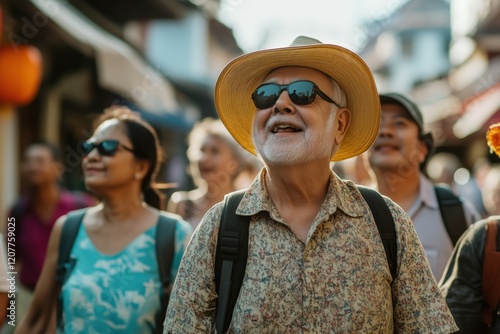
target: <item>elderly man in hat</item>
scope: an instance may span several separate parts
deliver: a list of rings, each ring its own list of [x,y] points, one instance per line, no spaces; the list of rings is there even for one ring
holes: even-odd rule
[[[226,264],[239,261],[240,251],[233,259],[224,260],[220,272],[218,264],[219,229],[229,222],[221,223],[221,216],[228,217],[225,203],[216,204],[205,216],[193,236],[184,256],[172,293],[164,327],[164,333],[269,333],[390,333],[394,332],[449,333],[457,329],[429,268],[424,252],[408,216],[389,199],[380,197],[392,215],[396,231],[397,251],[397,275],[393,276],[387,260],[382,241],[369,206],[354,183],[339,179],[330,169],[330,162],[355,156],[368,149],[378,133],[380,110],[377,90],[369,67],[355,54],[339,46],[323,44],[311,38],[298,37],[290,47],[258,51],[240,57],[229,63],[219,76],[215,93],[216,105],[221,120],[241,146],[260,157],[264,164],[261,173],[244,193],[234,213],[229,213],[230,220],[237,216],[249,218],[248,240],[235,241],[236,248],[245,245],[247,251],[243,277],[234,305],[221,314],[220,310],[227,307],[227,291],[222,287],[238,285],[235,281],[227,282]]]

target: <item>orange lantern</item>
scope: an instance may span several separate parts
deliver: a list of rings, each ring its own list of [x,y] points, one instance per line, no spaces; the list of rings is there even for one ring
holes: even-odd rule
[[[0,48],[0,103],[6,103],[20,105],[30,103],[37,93],[41,78],[42,72],[42,55],[36,47],[28,45],[21,45],[15,48],[6,45]]]

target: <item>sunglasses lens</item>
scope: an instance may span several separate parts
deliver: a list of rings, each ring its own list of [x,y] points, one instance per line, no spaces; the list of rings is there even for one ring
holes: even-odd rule
[[[272,107],[276,102],[281,92],[281,89],[286,87],[290,98],[293,103],[297,105],[306,105],[310,104],[315,100],[316,94],[316,88],[313,82],[307,81],[297,81],[287,85],[282,86],[275,84],[265,84],[257,88],[252,95],[252,98],[257,109],[266,109]]]
[[[274,105],[278,98],[280,90],[279,86],[275,84],[266,84],[257,88],[255,92],[253,93],[252,98],[257,109],[266,109],[271,107]]]
[[[103,140],[99,145],[99,152],[101,155],[112,156],[116,153],[119,143],[118,141],[114,140]]]
[[[87,141],[80,143],[80,148],[83,155],[87,155],[92,151],[94,147],[94,143]]]
[[[314,100],[316,95],[315,93],[314,86],[313,82],[303,81],[292,82],[288,87],[288,91],[291,101],[297,105],[304,105],[311,104]]]

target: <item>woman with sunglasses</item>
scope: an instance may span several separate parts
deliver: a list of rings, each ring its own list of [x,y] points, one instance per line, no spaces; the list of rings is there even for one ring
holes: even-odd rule
[[[174,278],[191,232],[190,226],[179,217],[160,211],[161,199],[153,185],[159,166],[160,150],[158,138],[153,128],[124,106],[106,110],[92,137],[81,145],[86,188],[101,200],[100,204],[87,210],[84,215],[71,251],[71,257],[77,260],[62,288],[55,280],[59,245],[62,228],[67,220],[65,215],[57,221],[50,239],[47,256],[31,307],[25,320],[18,329],[17,333],[45,333],[54,327],[54,309],[60,296],[62,302],[62,320],[57,328],[60,333],[152,333],[161,332],[155,321],[161,309],[160,295],[161,287],[155,242],[156,228],[162,214],[176,219],[174,252],[170,274]]]

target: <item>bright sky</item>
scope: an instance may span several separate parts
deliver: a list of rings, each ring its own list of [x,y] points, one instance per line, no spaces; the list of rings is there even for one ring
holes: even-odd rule
[[[325,43],[338,44],[357,52],[363,45],[366,39],[366,35],[361,28],[361,24],[389,15],[401,5],[406,0],[221,0],[220,20],[233,29],[234,34],[241,48],[246,52],[272,47],[281,47],[289,45],[297,35],[304,35],[316,38]]]

